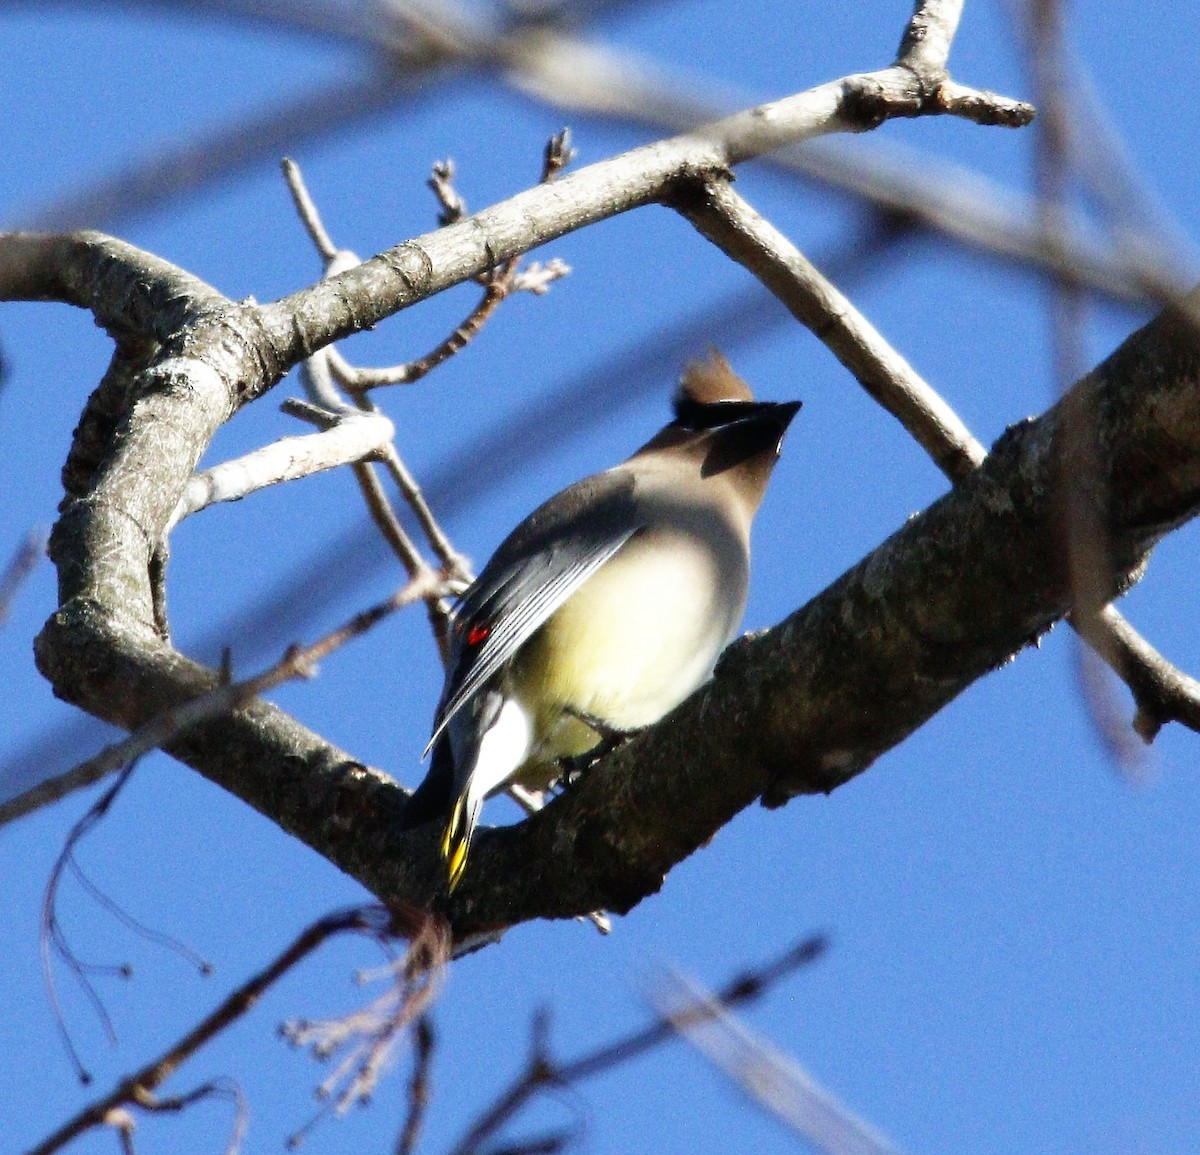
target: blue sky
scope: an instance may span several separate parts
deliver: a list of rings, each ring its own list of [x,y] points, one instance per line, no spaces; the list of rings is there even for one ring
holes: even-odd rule
[[[1195,735],[1168,728],[1135,779],[1108,762],[1079,692],[1074,639],[1061,630],[978,684],[873,768],[832,795],[742,814],[604,939],[576,923],[526,926],[453,968],[435,1016],[439,1041],[424,1151],[444,1151],[522,1065],[534,1010],[550,1007],[554,1047],[568,1058],[644,1021],[657,974],[673,966],[713,986],[813,930],[830,935],[830,952],[747,1013],[746,1021],[906,1152],[1187,1153],[1200,1147],[1200,863]],[[765,398],[804,400],[757,526],[748,629],[778,622],[946,488],[930,461],[808,333],[673,213],[651,207],[547,246],[575,270],[545,297],[510,300],[474,345],[420,385],[382,395],[403,453],[459,546],[479,563],[517,520],[564,483],[619,460],[662,423],[678,363],[712,340],[714,318],[744,299],[755,321],[720,339],[733,364]],[[179,1034],[316,916],[367,897],[357,884],[234,799],[162,755],[147,760],[79,856],[94,879],[145,923],[184,939],[217,967],[210,979],[138,939],[68,884],[62,920],[83,956],[135,964],[134,979],[101,983],[121,1040],[111,1049],[84,1002],[62,977],[68,1022],[97,1079],[91,1091],[77,1086],[58,1040],[39,974],[37,926],[44,883],[67,832],[92,798],[80,795],[0,831],[6,1060],[0,1067],[5,1146],[22,1150]],[[357,49],[229,18],[185,18],[164,5],[0,3],[1,221],[13,226],[122,169],[359,73]],[[246,673],[392,590],[401,575],[370,533],[351,477],[334,473],[203,513],[175,533],[168,589],[177,645],[208,662],[227,644]],[[452,155],[473,208],[504,198],[535,179],[545,138],[569,123],[583,165],[652,138],[650,130],[548,107],[475,73],[360,120],[337,135],[287,141],[336,240],[365,256],[433,227],[435,208],[424,183],[432,161]],[[1053,399],[1044,287],[1035,277],[930,238],[906,242],[843,282],[854,301],[986,442]],[[709,0],[618,5],[579,32],[760,101],[890,61],[910,5],[894,1],[827,6]],[[1200,63],[1194,11],[1109,2],[1076,12],[1070,37],[1137,168],[1185,237],[1200,235],[1200,110],[1183,96]],[[70,432],[108,357],[107,340],[86,315],[59,305],[4,305],[0,341],[9,374],[0,398],[0,558],[53,519]],[[685,1047],[677,1044],[535,1108],[513,1134],[581,1123],[591,1153],[788,1151],[800,1144]],[[190,196],[97,224],[189,269],[231,296],[270,300],[309,283],[320,271],[269,153]],[[357,756],[414,784],[441,678],[422,615],[412,613],[327,660],[316,680],[278,690],[272,699]],[[249,1152],[274,1150],[313,1113],[310,1091],[325,1073],[274,1037],[278,1021],[338,1013],[364,1000],[350,975],[377,960],[363,945],[327,948],[182,1072],[175,1090],[227,1073],[250,1099]],[[95,750],[106,736],[53,698],[31,664],[30,641],[54,605],[53,571],[44,563],[22,590],[0,637],[7,706],[0,733],[0,797]],[[947,121],[889,124],[878,136],[919,150],[920,166],[953,159],[995,182],[999,204],[1030,189],[1034,135]],[[757,163],[739,169],[738,189],[815,259],[832,263],[859,228],[860,207]],[[1200,669],[1192,528],[1167,539],[1123,609],[1185,669]],[[1006,4],[969,3],[950,63],[961,81],[1028,97],[1029,84]],[[434,345],[474,299],[461,288],[346,343],[359,363],[394,363]],[[404,1061],[372,1106],[314,1131],[305,1151],[388,1151],[403,1111]],[[143,1124],[139,1150],[219,1151],[230,1112],[219,1104]],[[277,407],[298,388],[287,380],[218,435],[211,462],[300,430]],[[572,434],[547,451],[519,416],[603,372],[575,401]],[[1099,359],[1148,315],[1097,302],[1086,337],[1090,357]],[[289,581],[294,591],[253,631],[239,618]],[[112,1151],[114,1138],[100,1133],[72,1150]],[[510,821],[508,803],[495,802],[488,818]],[[74,754],[44,739],[68,734]]]

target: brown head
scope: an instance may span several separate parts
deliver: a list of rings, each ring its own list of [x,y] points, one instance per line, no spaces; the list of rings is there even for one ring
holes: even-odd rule
[[[719,478],[751,516],[758,507],[778,456],[784,433],[801,405],[800,401],[779,403],[756,401],[747,383],[734,372],[724,357],[714,348],[708,358],[688,363],[673,403],[675,418],[635,455],[635,459],[650,454],[680,455],[696,464],[702,479]]]

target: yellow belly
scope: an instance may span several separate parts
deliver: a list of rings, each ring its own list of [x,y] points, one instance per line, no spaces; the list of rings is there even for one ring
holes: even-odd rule
[[[736,631],[744,609],[748,565],[742,548],[715,549],[714,543],[680,531],[633,538],[549,619],[520,652],[509,672],[509,692],[521,700],[534,719],[534,746],[526,770],[560,757],[582,754],[599,743],[597,732],[563,710],[576,710],[625,732],[656,722],[707,680],[718,655]],[[538,776],[522,773],[522,781]]]

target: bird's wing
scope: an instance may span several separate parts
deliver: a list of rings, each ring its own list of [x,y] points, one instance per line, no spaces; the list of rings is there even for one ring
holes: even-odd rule
[[[426,753],[432,747],[455,714],[598,568],[602,566],[642,527],[633,498],[634,479],[629,472],[618,469],[583,479],[541,506],[504,541],[462,599],[454,613],[451,654],[443,696]]]

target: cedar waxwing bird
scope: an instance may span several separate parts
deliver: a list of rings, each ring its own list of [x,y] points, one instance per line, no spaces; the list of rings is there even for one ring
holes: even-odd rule
[[[801,403],[758,402],[720,354],[714,354],[687,367],[674,403],[674,419],[624,463],[575,483],[540,506],[507,537],[454,609],[446,678],[428,749],[433,749],[432,769],[408,802],[406,828],[448,815],[442,846],[452,890],[461,878],[483,800],[512,782],[542,790],[563,773],[559,760],[580,758],[609,740],[657,721],[709,679],[719,654],[738,632],[748,589],[750,529],[787,429]]]

